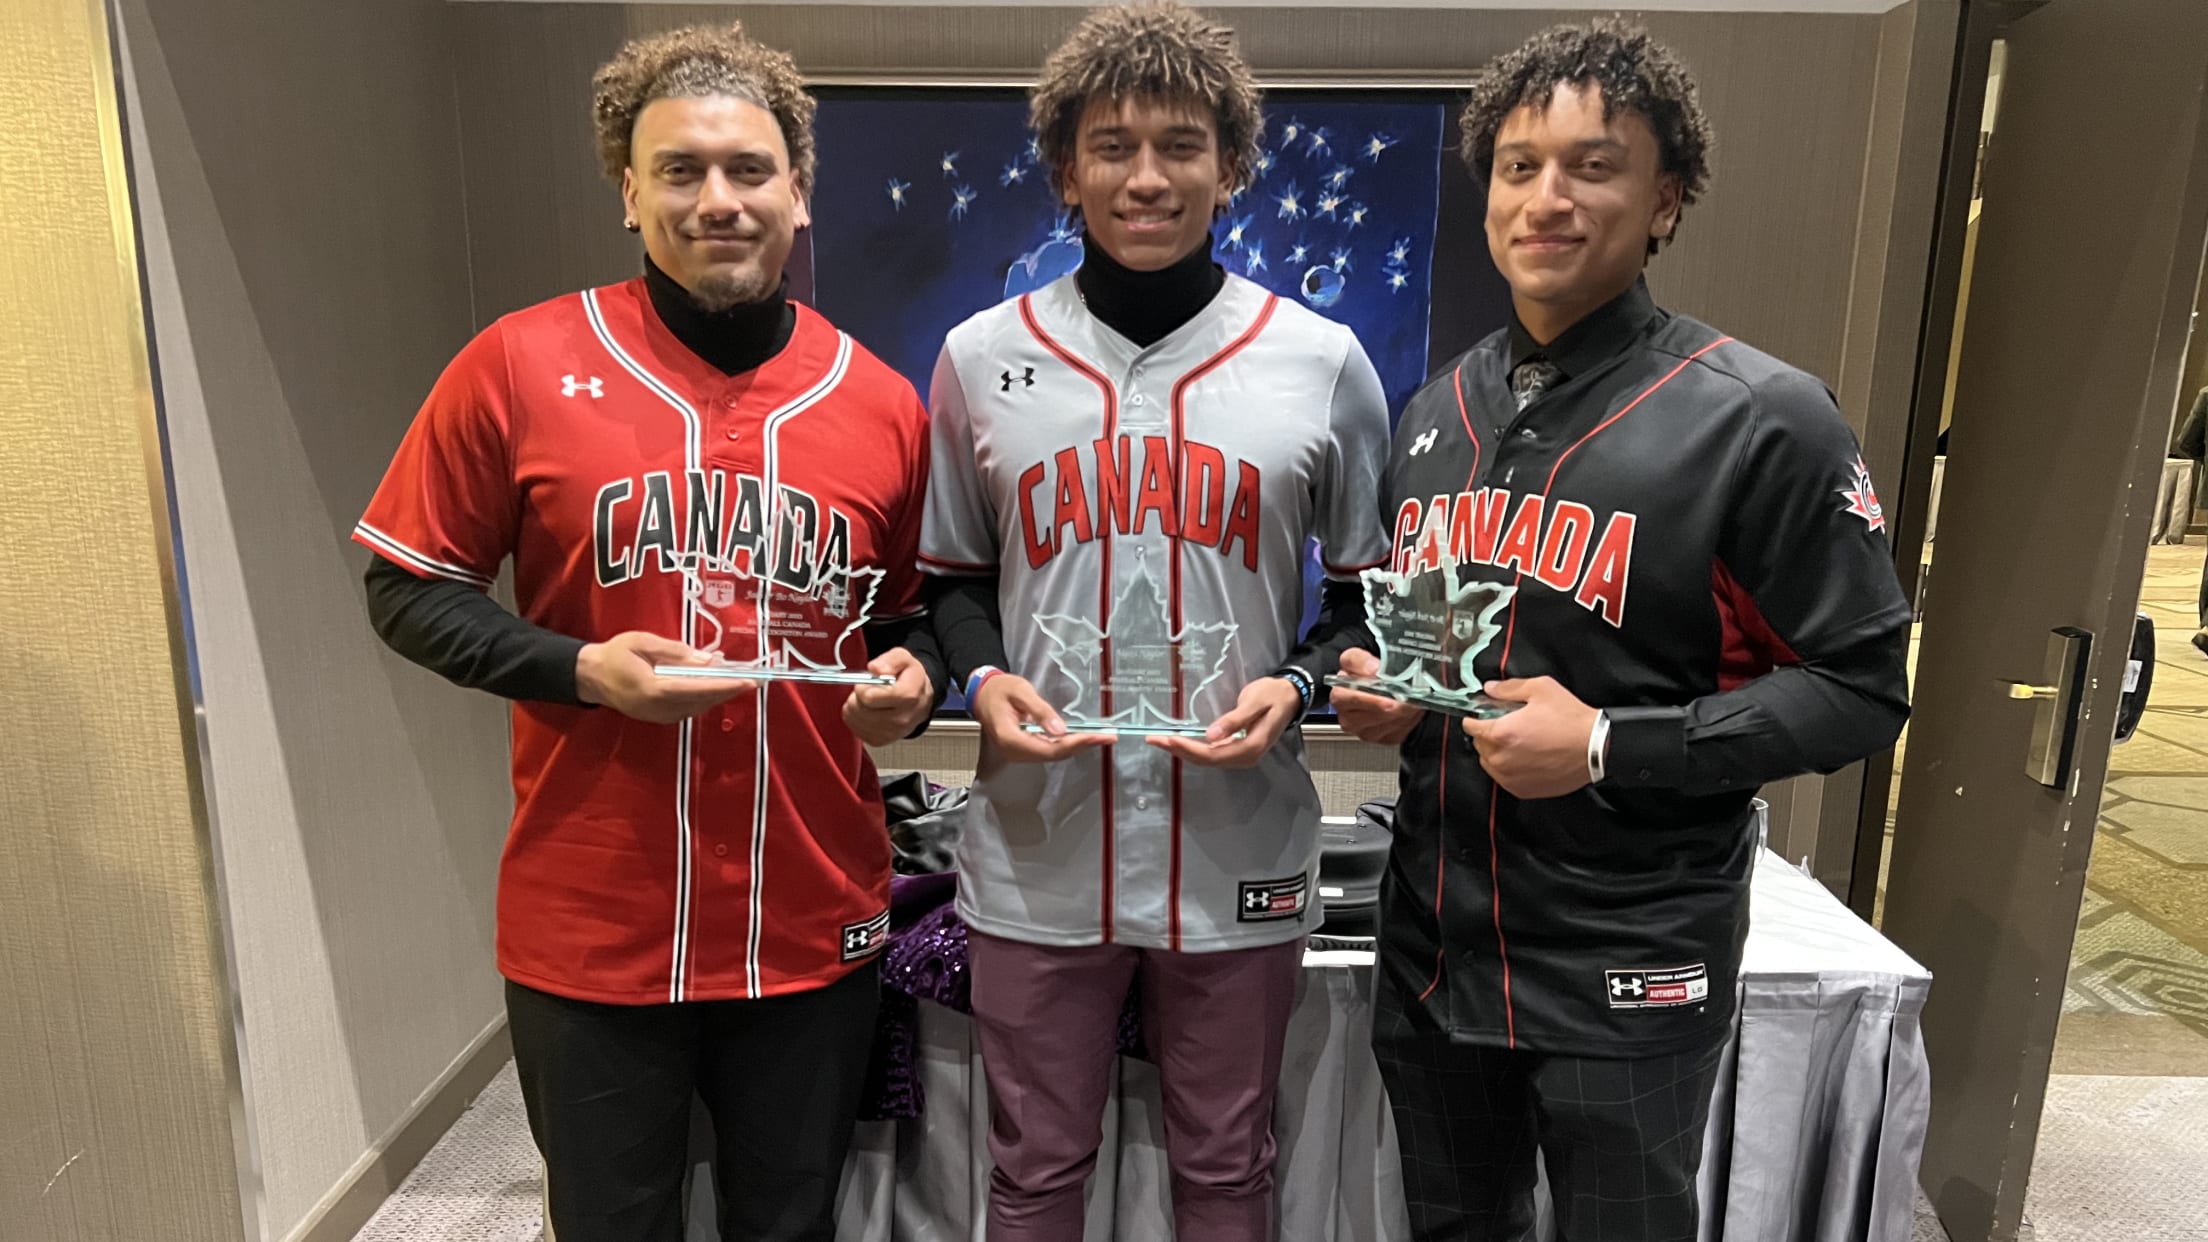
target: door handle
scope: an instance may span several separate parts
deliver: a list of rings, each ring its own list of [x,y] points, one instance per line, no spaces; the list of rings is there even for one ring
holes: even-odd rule
[[[2035,716],[2024,769],[2035,781],[2052,788],[2066,788],[2073,762],[2092,641],[2091,631],[2067,626],[2054,629],[2049,637],[2043,674],[2045,682],[1999,681],[2009,700],[2035,702]]]

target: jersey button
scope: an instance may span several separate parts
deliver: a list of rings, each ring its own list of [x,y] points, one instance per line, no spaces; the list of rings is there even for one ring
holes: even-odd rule
[[[1136,805],[1138,810],[1148,810],[1150,803],[1150,799],[1146,796],[1139,796],[1136,800]]]
[[[732,717],[724,716],[720,723],[721,729],[724,733],[733,732],[736,727],[736,722]]]
[[[1131,405],[1141,408],[1145,403],[1145,397],[1141,394],[1136,394],[1131,399]]]
[[[1537,438],[1537,434],[1532,428],[1522,428],[1519,433],[1520,438],[1524,440],[1533,440]]]
[[[724,843],[714,845],[714,854],[718,857],[725,857],[728,852],[728,846]]]
[[[731,395],[723,398],[722,403],[725,408],[732,410],[738,407],[739,399],[735,396]]]
[[[726,433],[727,438],[732,441],[740,440],[740,433],[736,428],[731,428]]]

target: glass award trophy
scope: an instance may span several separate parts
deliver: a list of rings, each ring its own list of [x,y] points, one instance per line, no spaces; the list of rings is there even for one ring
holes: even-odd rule
[[[1336,673],[1323,678],[1328,685],[1386,697],[1452,715],[1488,719],[1504,715],[1523,705],[1494,698],[1483,692],[1474,662],[1502,630],[1498,617],[1516,594],[1517,586],[1488,582],[1459,582],[1456,565],[1449,562],[1401,574],[1375,568],[1361,574],[1370,628],[1375,636],[1380,669],[1378,676],[1360,677]]]
[[[801,589],[776,578],[752,576],[723,561],[692,556],[682,568],[685,617],[695,616],[696,648],[713,657],[710,663],[691,665],[655,664],[654,673],[669,677],[760,681],[789,681],[850,685],[889,685],[895,679],[844,665],[846,641],[868,622],[884,571],[878,568],[844,570],[825,566]]]
[[[1200,692],[1223,675],[1237,628],[1232,622],[1185,624],[1176,632],[1172,627],[1166,596],[1147,566],[1145,553],[1137,551],[1135,570],[1113,605],[1107,628],[1079,616],[1037,614],[1034,619],[1051,644],[1051,661],[1074,686],[1072,701],[1059,709],[1070,733],[1121,736],[1168,735],[1202,737],[1210,723],[1189,713]],[[1026,730],[1040,733],[1039,726],[1028,724]]]

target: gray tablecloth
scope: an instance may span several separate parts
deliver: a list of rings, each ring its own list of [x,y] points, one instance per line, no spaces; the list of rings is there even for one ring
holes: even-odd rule
[[[1732,1242],[1908,1242],[1929,1097],[1929,1077],[1917,1021],[1931,982],[1926,971],[1856,918],[1814,881],[1767,852],[1755,873],[1741,1015],[1713,1104],[1703,1171],[1704,1238]],[[1392,1124],[1368,1040],[1372,991],[1369,956],[1312,953],[1292,1021],[1276,1113],[1283,1242],[1393,1242],[1407,1237]],[[919,1071],[926,1090],[926,1114],[915,1122],[862,1124],[844,1179],[838,1242],[980,1242],[987,1183],[986,1091],[970,1021],[961,1015],[923,1004]],[[1088,1242],[1161,1242],[1172,1235],[1157,1076],[1148,1064],[1123,1059],[1089,1202]],[[710,1239],[710,1211],[693,1212],[693,1240]]]

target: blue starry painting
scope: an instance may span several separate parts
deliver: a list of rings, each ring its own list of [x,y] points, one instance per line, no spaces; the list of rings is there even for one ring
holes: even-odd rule
[[[812,298],[823,312],[925,392],[943,336],[959,321],[998,302],[1038,288],[1078,268],[1082,253],[1078,230],[1054,195],[1027,124],[1025,101],[915,88],[821,101],[816,127],[820,164],[813,202]],[[1430,274],[1445,118],[1439,103],[1386,102],[1334,93],[1269,104],[1264,145],[1251,183],[1214,227],[1215,257],[1224,267],[1353,328],[1379,371],[1394,414],[1426,376]]]
[[[1080,233],[1052,190],[1020,98],[921,88],[838,95],[824,91],[815,125],[820,159],[812,206],[811,299],[825,314],[926,393],[943,337],[959,322],[991,305],[1041,287],[1077,269],[1082,257]],[[1227,269],[1353,329],[1376,367],[1388,398],[1391,422],[1426,377],[1432,264],[1445,117],[1441,103],[1386,99],[1386,93],[1323,92],[1268,103],[1265,140],[1250,183],[1214,227],[1215,258]],[[1315,621],[1321,572],[1315,547],[1306,549],[1302,623]]]

